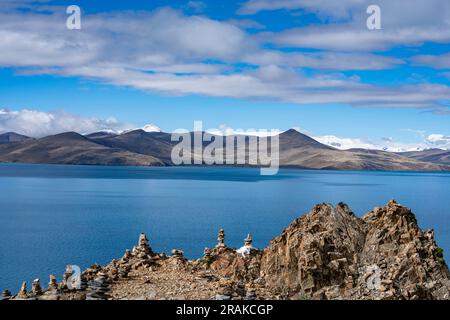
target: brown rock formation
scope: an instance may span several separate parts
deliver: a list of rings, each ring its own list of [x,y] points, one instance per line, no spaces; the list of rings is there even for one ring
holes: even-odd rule
[[[8,292],[2,296],[5,300],[16,299],[86,299],[90,300],[105,299],[267,299],[450,299],[450,274],[443,258],[442,251],[436,244],[432,230],[421,231],[414,216],[409,209],[392,200],[384,207],[375,209],[361,218],[356,217],[346,204],[340,203],[336,207],[326,204],[317,205],[307,214],[295,220],[262,251],[252,247],[252,238],[249,234],[244,241],[244,246],[236,250],[225,245],[225,232],[221,228],[218,238],[218,245],[212,249],[206,248],[202,258],[192,261],[187,260],[181,250],[174,249],[171,256],[154,253],[150,247],[145,233],[140,235],[138,245],[131,250],[127,250],[122,258],[102,267],[95,264],[82,273],[80,283],[88,283],[72,290],[63,285],[58,287],[54,276],[50,278],[49,289],[43,291],[38,283],[33,283],[32,295],[27,293],[25,283],[16,298]]]
[[[448,269],[435,242],[432,231],[422,232],[418,226],[415,217],[408,208],[399,205],[392,200],[383,208],[376,208],[361,219],[356,217],[344,203],[334,208],[326,204],[315,206],[309,214],[296,220],[278,237],[273,240],[263,254],[261,270],[268,286],[284,298],[306,298],[329,299],[343,298],[352,299],[449,299],[450,282]]]

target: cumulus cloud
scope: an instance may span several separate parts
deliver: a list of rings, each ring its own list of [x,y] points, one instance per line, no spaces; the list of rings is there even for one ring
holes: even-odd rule
[[[429,144],[437,147],[440,148],[450,149],[450,136],[446,136],[442,134],[431,134],[426,137],[427,144],[428,142]]]
[[[450,69],[450,53],[446,53],[448,54],[436,55],[419,55],[412,58],[413,61],[418,64],[427,66],[439,69]],[[446,76],[450,78],[448,72],[447,74],[443,74]]]
[[[404,63],[401,59],[373,54],[367,53],[319,52],[301,53],[288,53],[272,50],[262,50],[256,53],[250,53],[244,56],[243,60],[247,63],[257,65],[275,65],[294,67],[306,67],[310,68],[336,71],[347,70],[383,70],[397,67]]]
[[[366,47],[374,41],[374,48],[385,44],[384,38],[378,41],[376,32],[356,38],[351,32],[346,36],[335,34],[325,26],[313,30],[309,28],[287,30],[276,34],[247,32],[235,23],[219,21],[203,16],[186,16],[181,12],[168,8],[153,11],[115,12],[87,15],[83,16],[82,30],[69,31],[65,27],[65,11],[48,8],[45,14],[37,10],[18,10],[2,8],[0,14],[0,66],[18,69],[21,74],[48,74],[72,77],[83,77],[118,86],[127,86],[147,91],[176,95],[188,95],[199,94],[208,96],[272,100],[302,104],[316,104],[339,103],[369,107],[428,107],[439,108],[450,94],[450,87],[443,85],[421,83],[404,86],[383,86],[363,83],[358,77],[339,72],[353,70],[382,70],[396,67],[405,62],[400,59],[368,52],[338,52],[327,50],[316,52],[288,52],[267,46],[272,41],[280,44],[306,46],[311,48],[320,47],[324,42],[328,49],[347,51],[352,48],[354,42]],[[408,34],[392,35],[392,42],[402,44]],[[325,9],[326,1],[303,1],[313,10],[314,3],[322,3]],[[302,68],[311,68],[316,71],[311,75],[305,75]],[[360,1],[348,1],[350,7],[360,5]],[[436,35],[435,41],[443,39],[442,31]],[[416,42],[418,32],[410,32]],[[345,28],[334,32],[349,32]],[[31,5],[29,1],[24,0],[22,4]],[[299,41],[298,32],[303,35]]]
[[[293,28],[280,33],[266,34],[267,39],[280,46],[350,51],[357,51],[386,50],[399,45],[417,46],[427,42],[446,43],[450,41],[450,3],[446,0],[417,0],[403,1],[381,0],[375,2],[381,9],[382,29],[374,31],[366,29],[367,9],[374,1],[362,0],[344,0],[340,1],[326,0],[283,0],[279,1],[259,0],[251,0],[243,5],[240,10],[241,13],[254,13],[264,10],[276,10],[280,9],[293,10],[299,9],[316,14],[325,21],[331,21],[336,23],[318,25],[301,28]]]
[[[14,132],[37,138],[64,132],[74,131],[83,134],[105,130],[120,131],[131,127],[130,125],[120,122],[114,118],[101,119],[77,116],[63,111],[50,112],[46,112],[27,109],[18,110],[0,109],[0,133],[9,132]]]
[[[190,9],[197,13],[202,12],[204,11],[207,6],[205,2],[201,1],[188,1],[187,6]]]
[[[313,138],[322,143],[333,147],[339,149],[343,150],[355,148],[372,149],[381,149],[380,147],[372,143],[359,138],[345,138],[339,137],[332,135],[327,135],[323,136],[317,136]]]
[[[377,141],[360,138],[353,138],[339,137],[334,135],[316,136],[313,138],[322,143],[341,150],[355,149],[363,149],[380,150],[394,152],[418,151],[433,148],[438,148],[447,150],[450,149],[450,138],[441,134],[432,134],[425,137],[422,141],[405,143],[405,142],[398,141],[392,138],[381,138]]]
[[[343,0],[339,1],[331,0],[279,0],[275,1],[269,0],[251,0],[244,3],[238,11],[238,13],[245,15],[254,14],[261,11],[286,10],[292,10],[303,9],[317,13],[322,16],[340,18],[344,18],[348,17],[352,9],[359,7],[364,3],[364,0]]]

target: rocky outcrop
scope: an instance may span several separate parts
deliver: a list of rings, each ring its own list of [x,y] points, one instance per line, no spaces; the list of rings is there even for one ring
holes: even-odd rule
[[[448,269],[434,238],[433,231],[421,231],[414,216],[408,208],[399,205],[392,200],[384,208],[376,208],[361,219],[356,217],[347,205],[341,203],[335,207],[327,204],[316,205],[309,214],[295,221],[278,237],[274,239],[264,251],[261,264],[261,271],[268,287],[273,289],[284,298],[317,299],[449,299],[450,282]]]
[[[28,299],[48,300],[71,299],[101,300],[106,299],[216,299],[221,300],[252,299],[450,299],[450,275],[441,250],[436,244],[432,230],[422,231],[418,226],[415,217],[411,211],[392,200],[384,207],[375,209],[361,218],[356,217],[347,205],[341,203],[334,207],[328,204],[317,205],[307,214],[294,221],[262,251],[253,247],[250,234],[244,240],[244,245],[237,250],[226,246],[224,229],[219,231],[217,245],[213,248],[205,248],[203,257],[194,261],[187,260],[182,250],[174,249],[171,256],[153,252],[145,235],[141,233],[137,246],[125,252],[123,257],[105,266],[94,265],[83,272],[75,288],[67,282],[73,273],[67,271],[62,282],[58,284],[55,277],[51,275],[48,289],[43,290],[38,279],[33,282],[32,291],[27,293],[26,282],[16,296],[5,290],[1,300]]]

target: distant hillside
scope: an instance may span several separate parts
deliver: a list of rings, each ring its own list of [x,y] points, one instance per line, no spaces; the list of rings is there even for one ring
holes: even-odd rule
[[[112,148],[116,148],[130,151],[136,153],[151,156],[159,159],[166,164],[171,164],[171,151],[174,145],[171,141],[170,134],[158,132],[149,132],[139,129],[119,135],[112,135],[103,137],[91,136],[94,141],[105,146]]]
[[[450,165],[450,151],[448,150],[434,149],[429,149],[429,150],[410,152],[399,153],[401,154],[399,155],[405,156],[409,158],[421,161],[437,163],[441,164]]]
[[[35,140],[11,132],[8,136],[13,138],[0,145],[0,162],[42,163],[59,164],[120,165],[140,165],[144,166],[163,165],[172,165],[171,158],[172,148],[179,142],[171,142],[171,134],[162,132],[147,132],[143,130],[136,130],[120,134],[101,132],[93,133],[85,136],[72,132],[64,133]],[[357,170],[418,171],[450,171],[449,151],[437,150],[428,150],[419,152],[397,153],[375,150],[357,149],[341,150],[322,144],[308,136],[295,130],[289,130],[279,135],[280,158],[280,167],[315,169]],[[246,142],[245,149],[249,150],[249,141],[256,141],[244,136]],[[226,154],[225,148],[215,152]],[[212,135],[212,140],[219,136]],[[203,142],[204,147],[210,142]]]
[[[0,145],[0,162],[38,163],[61,164],[78,164],[101,165],[162,165],[161,161],[153,157],[135,153],[120,149],[109,148],[99,144],[83,136],[73,132],[69,132],[34,140],[26,140],[20,143],[6,144]]]
[[[10,143],[17,142],[21,142],[23,141],[32,139],[30,137],[12,132],[8,132],[6,133],[0,134],[0,144]]]

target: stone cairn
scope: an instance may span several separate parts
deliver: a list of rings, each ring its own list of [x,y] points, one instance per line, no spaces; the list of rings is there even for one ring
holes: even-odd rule
[[[141,233],[139,237],[138,246],[137,248],[138,254],[142,254],[149,255],[153,254],[153,253],[149,245],[149,242],[145,234],[143,233]]]
[[[27,299],[28,297],[27,289],[27,285],[25,281],[24,281],[21,286],[20,290],[17,296],[18,299]]]
[[[244,245],[249,247],[253,246],[252,245],[253,240],[250,234],[248,234],[246,238],[244,240]]]
[[[0,298],[0,301],[9,300],[12,298],[12,295],[10,291],[8,290],[4,290]]]
[[[40,280],[39,279],[35,279],[32,284],[32,291],[33,295],[37,296],[42,294],[42,289],[40,284]]]
[[[48,288],[43,294],[41,299],[48,300],[59,300],[61,291],[59,290],[57,281],[55,275],[51,274],[49,278]]]
[[[256,290],[254,288],[250,288],[246,290],[246,294],[244,300],[256,300],[257,298],[256,294]]]
[[[125,253],[122,258],[118,261],[118,266],[117,270],[119,278],[127,278],[129,273],[131,269],[131,266],[128,264],[132,256],[131,252],[128,248],[125,252]]]
[[[65,271],[63,275],[63,280],[60,285],[60,289],[65,290],[63,289],[68,289],[68,285],[70,278],[73,274],[73,272],[71,268],[70,269],[67,265]]]
[[[185,259],[184,256],[184,252],[181,250],[177,249],[173,249],[172,252],[171,251],[173,257],[183,260]]]
[[[126,249],[125,253],[121,259],[120,258],[120,263],[122,264],[126,263],[131,259],[132,255],[130,250],[128,249]]]
[[[138,241],[138,245],[133,247],[132,253],[126,252],[121,261],[121,265],[126,265],[130,260],[135,261],[137,260],[132,258],[138,258],[137,261],[133,263],[131,267],[134,269],[137,269],[142,267],[153,268],[153,266],[158,257],[152,250],[149,244],[149,242],[145,234],[141,233]],[[128,273],[129,270],[122,270],[122,274]]]
[[[52,291],[56,291],[58,290],[58,286],[56,278],[57,277],[53,274],[51,274],[49,278],[48,289]]]
[[[256,250],[252,245],[253,241],[252,237],[249,233],[246,238],[244,240],[244,246],[237,250],[235,251],[245,257],[250,255],[250,254]]]
[[[184,252],[181,250],[177,249],[173,249],[171,252],[171,255],[168,261],[170,266],[174,269],[177,270],[183,270],[186,268],[187,260],[184,256]]]
[[[229,280],[225,279],[221,279],[220,278],[218,291],[214,298],[214,300],[231,300],[231,297],[233,293],[233,282]]]
[[[88,283],[88,292],[86,296],[86,300],[108,300],[109,282],[107,276],[104,272],[99,272],[96,278]]]
[[[218,248],[222,248],[225,247],[225,233],[223,229],[220,229],[218,234],[218,238],[217,239],[218,243],[216,247]]]

